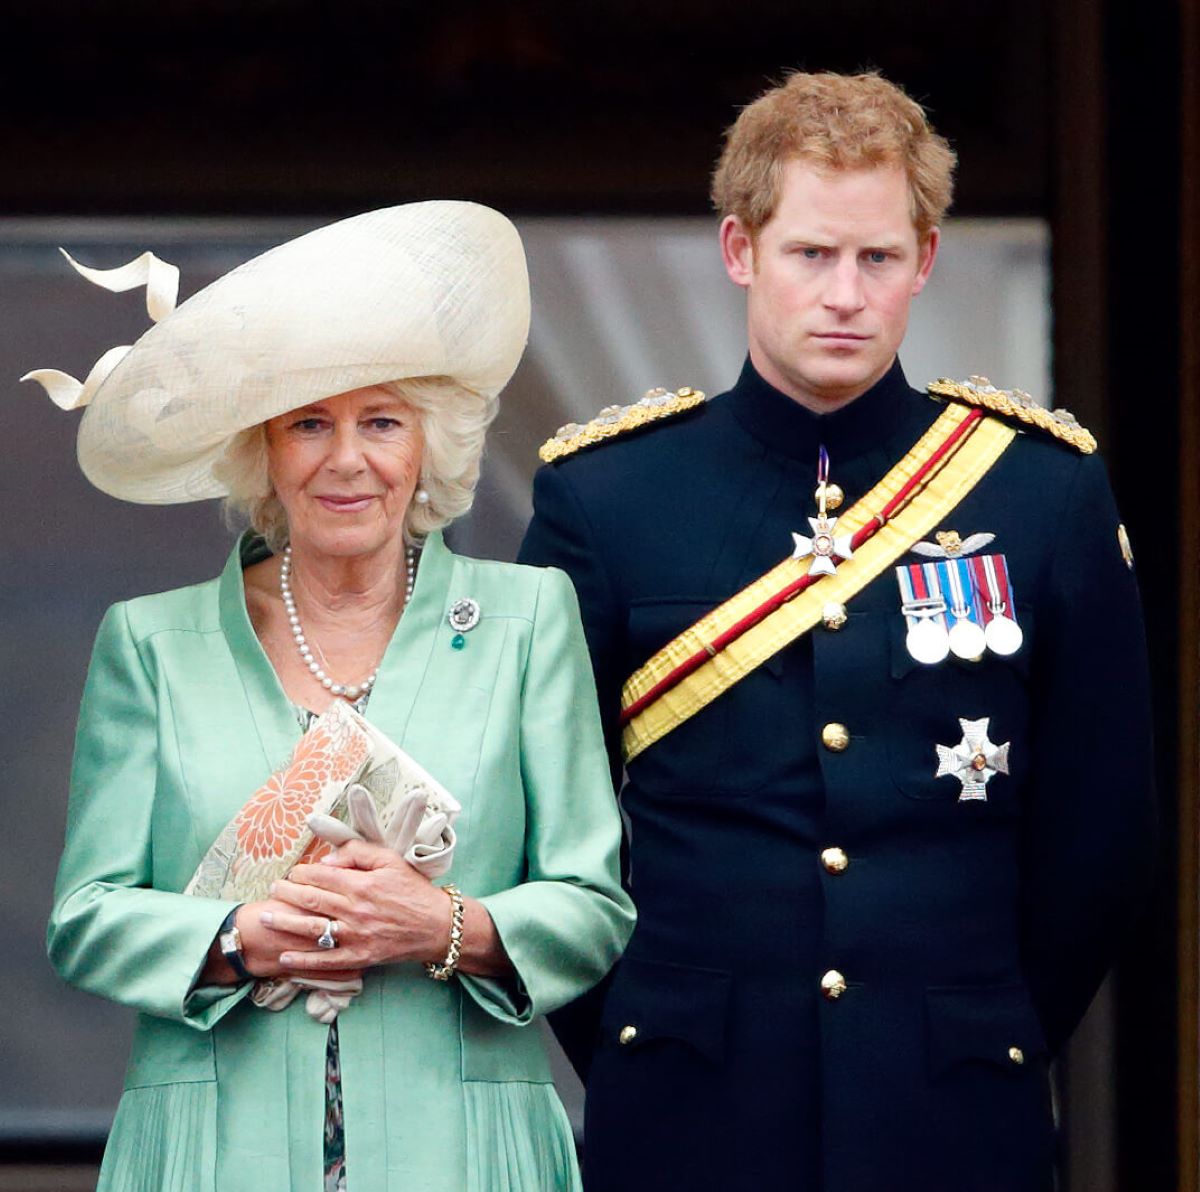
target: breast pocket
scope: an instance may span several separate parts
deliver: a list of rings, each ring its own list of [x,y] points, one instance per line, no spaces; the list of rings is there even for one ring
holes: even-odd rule
[[[897,615],[888,618],[891,711],[888,726],[888,754],[891,777],[901,792],[911,799],[975,804],[984,815],[1015,814],[1019,809],[1019,794],[1028,771],[1030,657],[1034,639],[1033,613],[1026,607],[1017,609],[1025,640],[1016,654],[1004,658],[987,651],[977,663],[951,657],[932,666],[916,662],[907,651],[905,621]]]
[[[637,783],[642,790],[665,796],[680,795],[695,799],[710,796],[735,796],[750,793],[764,783],[763,761],[773,756],[777,740],[780,694],[785,673],[785,653],[779,652],[671,731],[667,746],[648,749],[635,761]],[[630,669],[638,669],[658,651],[722,602],[718,597],[675,597],[634,602],[630,606],[628,636],[631,646]]]

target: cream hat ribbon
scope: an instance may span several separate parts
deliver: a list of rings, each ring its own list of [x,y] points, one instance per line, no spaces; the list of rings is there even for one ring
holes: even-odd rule
[[[110,269],[95,269],[80,264],[63,248],[60,252],[77,272],[92,283],[112,292],[123,292],[145,286],[147,312],[156,324],[175,310],[178,296],[179,269],[147,251],[125,265]],[[65,372],[54,369],[34,369],[20,378],[22,382],[32,380],[41,384],[52,401],[63,410],[79,409],[88,405],[99,388],[134,345],[124,345],[110,348],[95,363],[82,383]]]
[[[152,322],[131,347],[114,348],[98,360],[83,383],[57,370],[37,369],[25,378],[39,381],[58,406],[79,411],[76,454],[83,473],[100,491],[125,500],[154,504],[179,503],[227,495],[213,470],[233,435],[288,411],[340,393],[418,377],[444,377],[489,404],[509,381],[527,342],[530,310],[528,275],[519,235],[509,219],[488,207],[456,200],[432,200],[370,211],[328,224],[261,253],[177,303],[177,271],[148,254],[116,271],[84,269],[67,260],[85,279],[114,291],[144,285]]]

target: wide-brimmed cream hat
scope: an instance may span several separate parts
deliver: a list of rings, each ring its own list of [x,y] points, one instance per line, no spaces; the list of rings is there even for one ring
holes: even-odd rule
[[[429,201],[373,211],[323,227],[255,257],[175,307],[179,271],[148,253],[118,270],[92,270],[71,262],[86,278],[115,291],[146,285],[148,310],[155,323],[135,344],[106,351],[83,383],[57,370],[38,369],[21,378],[37,380],[63,409],[87,407],[78,429],[79,466],[94,486],[115,497],[142,503],[181,503],[225,494],[211,469],[233,434],[295,408],[364,386],[425,376],[448,376],[488,399],[496,396],[510,378],[527,343],[530,315],[528,278],[522,244],[512,223],[492,209],[468,202]]]

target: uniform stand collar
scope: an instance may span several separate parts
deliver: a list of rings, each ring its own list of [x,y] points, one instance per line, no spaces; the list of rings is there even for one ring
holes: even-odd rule
[[[796,459],[816,461],[818,446],[825,445],[834,461],[846,461],[878,447],[896,431],[909,410],[912,394],[898,360],[878,382],[853,402],[830,414],[814,414],[764,380],[747,359],[739,379],[729,394],[733,414],[746,430],[773,450]]]

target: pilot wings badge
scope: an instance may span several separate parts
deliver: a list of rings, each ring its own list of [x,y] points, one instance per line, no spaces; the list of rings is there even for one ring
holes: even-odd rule
[[[920,541],[913,544],[912,551],[929,558],[955,558],[972,554],[990,544],[996,538],[994,533],[982,532],[969,535],[964,539],[954,530],[936,532],[935,542]]]

